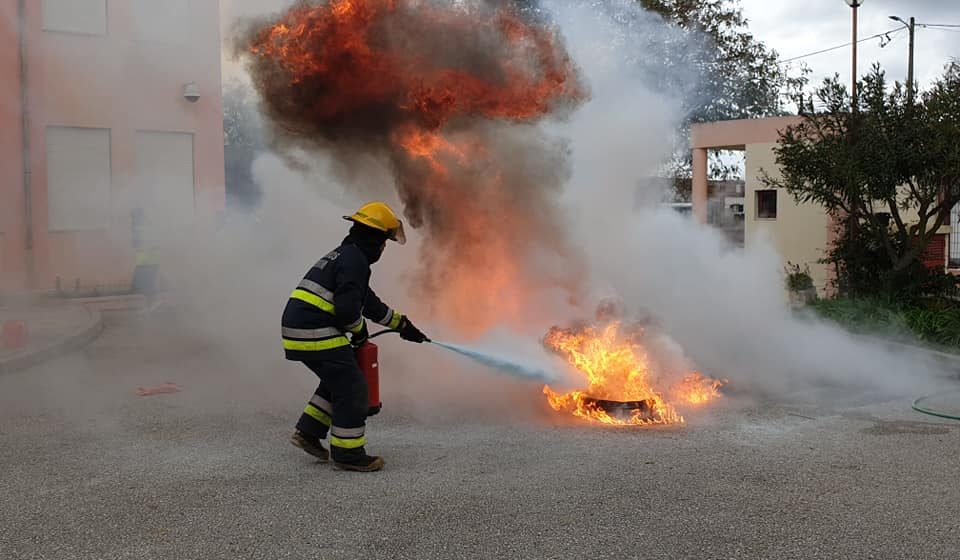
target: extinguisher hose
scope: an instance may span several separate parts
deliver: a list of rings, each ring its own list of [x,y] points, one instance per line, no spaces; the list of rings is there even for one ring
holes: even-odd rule
[[[381,335],[391,333],[396,333],[400,332],[396,329],[385,329],[371,334],[365,339],[364,343],[369,340]],[[357,349],[361,347],[363,343],[359,344],[361,345],[351,343],[352,348]]]
[[[372,339],[381,335],[387,334],[390,333],[396,333],[400,332],[396,329],[386,329],[370,334],[367,339]]]

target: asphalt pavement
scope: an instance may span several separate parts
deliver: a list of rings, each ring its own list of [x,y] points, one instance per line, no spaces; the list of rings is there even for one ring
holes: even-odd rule
[[[144,326],[141,321],[114,320],[88,349],[27,370],[0,375],[0,559],[307,559],[410,558],[677,559],[958,558],[960,546],[960,423],[911,412],[912,394],[893,400],[825,404],[819,400],[761,400],[733,396],[681,426],[610,430],[561,420],[541,405],[537,389],[502,401],[481,399],[464,406],[430,406],[386,381],[384,412],[369,421],[369,449],[386,457],[386,470],[370,474],[333,471],[286,442],[312,383],[306,373],[274,356],[244,354],[242,347],[197,337],[187,330]],[[530,410],[510,412],[528,401]]]

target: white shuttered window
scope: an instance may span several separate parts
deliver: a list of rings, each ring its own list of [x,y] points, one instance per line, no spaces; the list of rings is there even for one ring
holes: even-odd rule
[[[46,132],[46,153],[48,230],[53,231],[71,231],[104,229],[109,228],[111,195],[111,180],[110,133],[109,129],[61,127],[47,127]]]

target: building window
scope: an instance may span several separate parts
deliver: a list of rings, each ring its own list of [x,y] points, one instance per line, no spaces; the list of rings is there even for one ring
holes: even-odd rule
[[[133,0],[132,6],[135,36],[141,41],[174,45],[186,45],[190,37],[190,29],[192,22],[190,0]]]
[[[137,131],[135,139],[135,159],[136,209],[142,212],[146,241],[151,243],[165,236],[176,234],[193,222],[195,210],[194,139],[192,134],[160,131]]]
[[[757,219],[777,219],[777,192],[774,188],[769,190],[756,190],[756,215]]]
[[[107,9],[106,0],[42,0],[41,12],[42,16],[42,27],[44,31],[53,31],[97,35],[105,35],[107,31]]]
[[[47,209],[49,231],[75,231],[108,229],[110,220],[111,182],[110,131],[105,129],[57,127],[47,127],[46,134]]]

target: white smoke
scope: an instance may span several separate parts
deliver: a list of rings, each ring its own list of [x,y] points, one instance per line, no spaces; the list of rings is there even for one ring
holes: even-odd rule
[[[731,250],[718,232],[652,204],[661,199],[660,185],[645,178],[655,176],[662,162],[670,156],[680,114],[673,92],[653,90],[657,77],[636,73],[636,53],[629,44],[610,48],[606,34],[637,39],[662,32],[662,24],[638,8],[615,2],[617,14],[633,9],[632,17],[607,18],[608,26],[596,25],[597,11],[563,7],[557,10],[574,57],[584,68],[594,97],[561,131],[573,139],[574,174],[566,196],[575,213],[576,238],[583,240],[597,292],[620,296],[635,312],[652,313],[695,363],[708,374],[730,379],[733,385],[766,392],[801,391],[823,386],[842,386],[881,395],[910,395],[934,385],[939,369],[918,353],[889,350],[879,343],[863,340],[824,322],[795,315],[788,306],[783,286],[781,257],[766,243],[754,243],[746,250]],[[637,211],[637,187],[646,206]]]
[[[717,233],[667,211],[635,209],[637,186],[649,184],[641,199],[655,202],[661,196],[651,178],[674,149],[680,112],[675,92],[656,90],[655,64],[637,64],[644,57],[657,57],[655,38],[667,33],[658,17],[643,12],[632,3],[617,3],[616,18],[597,7],[554,6],[569,47],[588,79],[593,98],[566,123],[553,123],[550,130],[572,140],[573,175],[564,197],[568,226],[585,251],[585,261],[570,264],[590,271],[594,292],[581,305],[579,317],[589,318],[598,297],[620,295],[632,310],[653,313],[671,339],[659,339],[651,350],[653,363],[676,368],[693,364],[708,374],[730,379],[732,386],[771,393],[840,385],[868,389],[875,393],[911,395],[930,383],[937,370],[913,356],[886,351],[880,344],[865,342],[827,324],[795,317],[786,304],[780,275],[781,259],[768,245],[730,251]],[[284,402],[291,400],[294,388],[308,394],[315,380],[305,369],[283,360],[279,342],[279,318],[289,292],[311,263],[338,243],[347,229],[340,217],[362,203],[361,196],[383,198],[396,205],[388,173],[370,170],[368,193],[346,192],[329,171],[330,161],[312,158],[308,175],[286,168],[283,160],[271,155],[256,161],[255,174],[264,191],[263,204],[252,216],[228,221],[216,236],[195,235],[180,251],[180,262],[165,265],[175,302],[190,312],[189,328],[219,349],[236,382],[235,390],[255,389]],[[426,421],[460,419],[467,421],[534,417],[544,404],[538,384],[492,375],[490,370],[430,345],[416,346],[386,336],[377,340],[382,352],[382,392],[387,411],[400,410]],[[422,320],[422,303],[408,296],[419,236],[413,231],[406,247],[390,245],[381,262],[375,264],[372,285],[386,302],[409,314],[434,339],[457,342],[456,336]],[[518,336],[516,328],[496,328],[475,346],[502,356],[521,356],[524,363],[557,368],[555,358],[539,354],[538,338],[551,326],[577,317],[559,306],[556,314]],[[695,84],[693,69],[673,69],[686,72]]]

